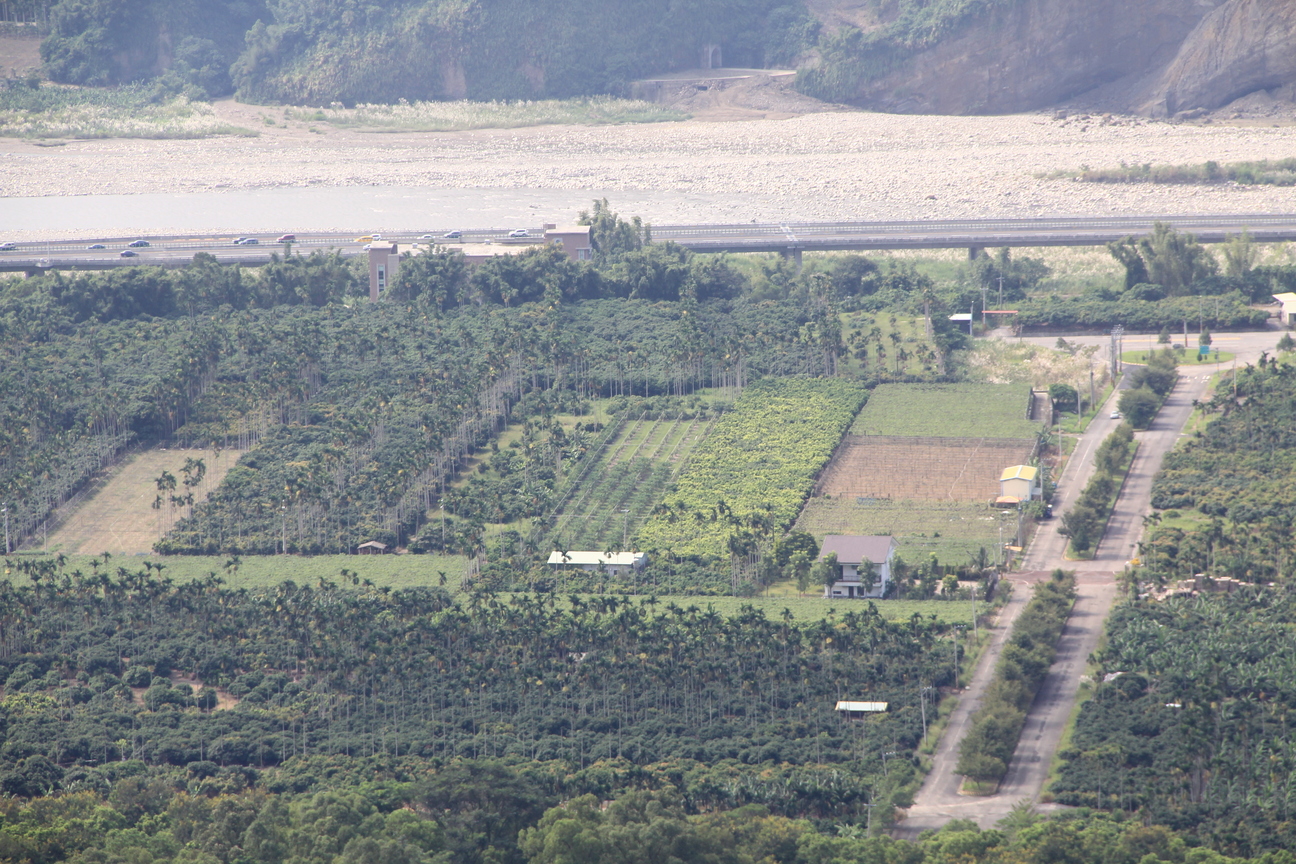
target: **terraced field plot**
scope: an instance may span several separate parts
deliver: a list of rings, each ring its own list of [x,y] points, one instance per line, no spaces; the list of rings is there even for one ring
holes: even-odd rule
[[[107,551],[116,554],[134,554],[150,552],[161,535],[180,514],[178,510],[153,510],[152,504],[158,492],[155,480],[166,470],[182,481],[181,467],[187,458],[202,459],[206,468],[204,481],[194,489],[196,501],[201,502],[213,491],[242,455],[242,450],[224,450],[218,455],[210,451],[171,449],[156,449],[142,452],[128,458],[64,520],[58,529],[49,535],[48,549],[69,554],[80,553],[94,555]]]
[[[1034,442],[1029,440],[992,438],[972,439],[847,435],[818,484],[817,494],[840,498],[916,499],[985,502],[999,495],[999,478],[1003,467],[1024,463],[1030,458]]]
[[[876,387],[850,429],[852,435],[911,436],[954,438],[1018,438],[1035,440],[1041,427],[1027,418],[1030,387],[1018,384],[884,384]]]
[[[998,520],[1005,517],[1004,529],[1006,538],[1015,526],[1015,519],[1002,516],[984,504],[965,502],[946,502],[906,500],[864,500],[816,497],[809,501],[799,517],[796,527],[820,539],[828,534],[879,535],[891,534],[897,538],[900,556],[910,563],[925,560],[933,553],[943,562],[958,564],[974,558],[983,546],[992,557],[999,540]]]
[[[625,547],[659,501],[686,458],[707,433],[712,421],[695,419],[649,419],[642,417],[629,421],[570,495],[557,520],[554,536],[564,548],[602,550],[612,546]]]

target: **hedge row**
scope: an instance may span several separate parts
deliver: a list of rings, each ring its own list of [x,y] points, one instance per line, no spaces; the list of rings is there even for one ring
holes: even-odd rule
[[[1050,580],[1037,585],[1033,596],[1019,616],[980,706],[972,719],[972,728],[961,743],[956,772],[978,783],[998,782],[1006,772],[1025,721],[1027,712],[1046,676],[1055,656],[1056,646],[1075,598],[1075,576],[1058,569],[1053,572]]]
[[[1078,556],[1085,556],[1102,538],[1108,518],[1122,487],[1125,475],[1132,463],[1134,448],[1133,429],[1129,422],[1123,422],[1102,442],[1095,455],[1095,471],[1076,503],[1063,517],[1059,533],[1070,538],[1072,552]]]

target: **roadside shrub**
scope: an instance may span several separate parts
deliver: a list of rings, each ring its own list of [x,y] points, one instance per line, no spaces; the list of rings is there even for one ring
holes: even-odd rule
[[[996,782],[1002,778],[1013,755],[1028,710],[1054,659],[1057,641],[1061,634],[1075,599],[1075,575],[1058,569],[1052,572],[1050,581],[1039,583],[1033,596],[1019,616],[980,707],[972,719],[972,728],[961,744],[956,772],[979,782]]]

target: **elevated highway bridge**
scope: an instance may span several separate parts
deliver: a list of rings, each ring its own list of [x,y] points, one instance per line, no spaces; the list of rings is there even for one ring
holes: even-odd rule
[[[987,247],[1092,246],[1127,237],[1150,235],[1156,222],[1164,222],[1207,243],[1220,242],[1245,230],[1256,243],[1296,240],[1296,214],[1238,214],[1232,215],[1074,217],[867,222],[806,222],[652,226],[652,239],[658,242],[669,240],[697,252],[775,252],[799,259],[804,252],[909,249],[965,248],[972,254]],[[22,242],[13,249],[0,251],[0,270],[38,272],[44,269],[103,269],[126,265],[184,266],[198,252],[210,253],[223,263],[262,264],[285,249],[271,237],[258,237],[259,245],[234,245],[234,236],[134,237]],[[382,241],[403,244],[438,242],[452,248],[460,243],[538,243],[542,228],[532,229],[530,239],[507,238],[508,230],[462,230],[460,239],[439,239],[453,227],[423,232],[383,233]],[[337,249],[345,255],[361,254],[368,239],[353,233],[298,234],[291,247],[296,250]],[[120,257],[129,242],[147,239],[149,247],[133,249],[135,257]]]

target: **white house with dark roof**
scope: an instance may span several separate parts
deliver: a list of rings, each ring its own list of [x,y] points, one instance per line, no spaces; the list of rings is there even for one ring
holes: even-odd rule
[[[882,598],[891,580],[891,565],[898,546],[893,536],[826,535],[820,549],[819,560],[824,560],[835,553],[837,562],[841,569],[841,578],[830,587],[825,587],[825,597],[862,598]],[[865,562],[870,562],[876,575],[872,587],[867,587],[861,578],[861,570],[866,569]]]

